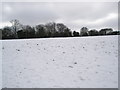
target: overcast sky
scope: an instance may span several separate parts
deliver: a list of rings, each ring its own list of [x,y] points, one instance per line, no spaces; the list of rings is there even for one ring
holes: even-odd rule
[[[48,23],[49,22],[63,23],[72,30],[74,30],[78,31],[83,27],[87,27],[90,29],[95,29],[100,30],[98,29],[109,27],[107,28],[112,28],[116,30],[117,30],[118,24],[118,3],[116,2],[96,2],[75,2],[77,3],[69,2],[57,2],[51,3],[53,2],[45,3],[41,2],[37,3],[23,2],[24,3],[16,2],[12,3],[14,2],[8,3],[7,2],[2,4],[2,12],[3,16],[2,17],[3,21],[0,27],[7,25],[10,25],[9,21],[13,19],[18,19],[22,24],[35,26],[35,25]]]

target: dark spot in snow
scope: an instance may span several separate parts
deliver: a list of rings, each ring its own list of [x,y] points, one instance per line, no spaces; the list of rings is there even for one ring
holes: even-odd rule
[[[94,72],[97,74],[99,72]]]
[[[47,62],[46,64],[48,64]]]
[[[65,53],[64,51],[63,53]]]
[[[46,50],[45,47],[44,50]]]
[[[83,48],[85,48],[84,46]]]
[[[73,66],[69,66],[67,67],[73,68]]]
[[[88,67],[85,69],[90,69]]]
[[[4,49],[4,47],[1,48]]]
[[[24,69],[26,69],[25,67]]]
[[[100,67],[100,65],[96,65],[99,67]]]
[[[17,49],[15,50],[19,51],[21,50]]]
[[[77,62],[74,62],[74,64],[77,64]]]
[[[111,73],[113,72],[108,72]]]
[[[18,72],[21,73],[23,72]]]
[[[80,80],[84,81],[86,79],[83,79],[80,75]]]
[[[38,43],[37,45],[39,45]]]
[[[55,61],[54,58],[53,61]]]
[[[60,47],[59,45],[58,47]]]

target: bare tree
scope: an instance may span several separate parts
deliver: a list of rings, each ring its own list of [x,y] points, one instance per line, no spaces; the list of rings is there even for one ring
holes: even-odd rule
[[[54,22],[50,22],[45,25],[45,26],[47,34],[47,36],[52,37],[53,37],[56,32],[56,28],[54,27],[56,27],[56,23]]]
[[[37,25],[36,25],[35,29],[36,27],[36,37],[40,37],[41,38],[46,37],[46,35],[45,26],[41,24]]]
[[[14,31],[15,38],[18,38],[17,32],[19,29],[21,25],[19,22],[19,20],[15,19],[10,21],[12,25],[13,33]]]
[[[95,29],[93,29],[89,31],[88,30],[89,36],[95,36],[99,35],[99,32]]]
[[[62,23],[57,23],[57,32],[58,32],[60,36],[71,36],[71,32],[70,29],[67,29],[69,28]]]
[[[80,35],[83,36],[88,36],[88,28],[86,27],[82,27],[80,31]]]

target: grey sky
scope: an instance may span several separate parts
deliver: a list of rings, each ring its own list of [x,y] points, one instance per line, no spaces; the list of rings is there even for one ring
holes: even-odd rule
[[[71,2],[57,2],[51,3],[53,2],[45,3],[41,2],[35,3],[25,2],[21,3],[19,2],[9,3],[5,2],[7,3],[3,3],[2,8],[3,6],[2,11],[3,16],[2,18],[3,20],[2,25],[9,25],[9,23],[8,22],[13,19],[17,19],[20,20],[21,23],[27,25],[25,24],[36,26],[34,25],[40,24],[44,24],[48,22],[52,22],[63,23],[71,29],[74,30],[78,31],[84,26],[88,27],[90,29],[98,29],[109,27],[107,28],[112,28],[116,30],[117,30],[118,24],[118,3],[116,2],[96,2],[75,2],[77,3]]]

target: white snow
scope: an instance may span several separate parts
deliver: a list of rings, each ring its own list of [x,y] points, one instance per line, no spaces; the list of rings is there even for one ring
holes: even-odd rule
[[[34,39],[12,40],[3,40],[2,52],[4,53],[2,55],[3,71],[2,73],[3,79],[2,87],[5,88],[118,88],[118,36],[99,36],[97,37],[90,37],[58,38]]]
[[[0,40],[0,90],[1,90],[2,86],[2,40]]]

